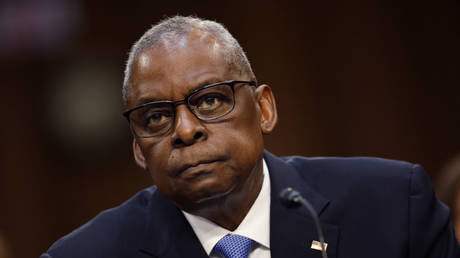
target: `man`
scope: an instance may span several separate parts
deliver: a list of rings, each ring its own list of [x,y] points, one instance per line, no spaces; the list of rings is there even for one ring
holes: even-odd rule
[[[300,157],[277,158],[263,149],[263,135],[271,132],[278,121],[274,97],[269,85],[258,85],[245,54],[237,42],[220,24],[196,18],[178,16],[164,20],[147,31],[133,47],[127,63],[123,93],[127,110],[124,114],[128,119],[134,136],[133,149],[137,164],[150,172],[155,186],[142,191],[119,207],[103,212],[86,224],[53,244],[43,257],[245,257],[321,257],[321,253],[314,244],[318,239],[312,219],[305,209],[284,207],[278,200],[279,192],[287,187],[296,189],[311,202],[322,223],[328,257],[456,257],[459,249],[448,214],[448,209],[435,199],[428,177],[420,166],[402,162],[370,158],[324,158],[308,159]],[[240,256],[228,254],[236,250]]]

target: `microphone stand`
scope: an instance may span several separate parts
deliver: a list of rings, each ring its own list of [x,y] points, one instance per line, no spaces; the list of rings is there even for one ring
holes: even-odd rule
[[[280,192],[280,199],[281,203],[287,206],[299,205],[300,204],[306,207],[312,218],[313,218],[316,229],[320,243],[322,256],[323,258],[327,258],[327,254],[326,252],[324,240],[324,236],[320,222],[318,216],[316,212],[312,206],[300,193],[289,187]]]

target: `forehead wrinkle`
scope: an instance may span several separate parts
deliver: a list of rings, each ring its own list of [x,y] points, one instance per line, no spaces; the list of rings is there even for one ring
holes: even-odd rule
[[[135,105],[136,106],[144,104],[151,102],[160,101],[176,101],[184,98],[189,95],[193,92],[208,85],[222,81],[216,77],[211,77],[199,82],[195,84],[183,92],[176,92],[176,94],[171,93],[174,92],[174,85],[170,86],[165,86],[170,90],[166,94],[173,97],[170,98],[166,97],[161,97],[159,95],[152,92],[152,88],[143,88],[143,90],[139,90],[137,99]]]

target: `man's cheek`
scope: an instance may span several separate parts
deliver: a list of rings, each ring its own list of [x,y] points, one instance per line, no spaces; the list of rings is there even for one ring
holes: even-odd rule
[[[161,152],[157,152],[151,151],[153,152],[149,152],[146,158],[147,159],[146,161],[148,165],[148,168],[149,172],[154,180],[160,176],[159,173],[164,173],[164,171],[168,169],[168,164],[164,161],[167,161],[167,157],[162,157]]]

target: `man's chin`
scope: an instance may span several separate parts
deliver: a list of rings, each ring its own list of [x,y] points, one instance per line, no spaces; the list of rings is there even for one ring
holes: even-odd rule
[[[193,214],[205,210],[213,209],[218,206],[222,206],[225,201],[223,200],[235,190],[235,186],[225,190],[212,192],[206,191],[206,193],[202,193],[195,195],[187,195],[188,198],[182,199],[181,203],[175,203],[179,208]]]
[[[216,201],[223,198],[228,195],[234,190],[235,186],[234,186],[227,190],[227,191],[210,194],[208,195],[210,196],[205,196],[196,200],[195,202],[196,204],[200,204],[210,202]]]

